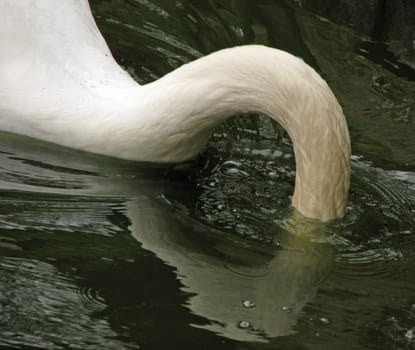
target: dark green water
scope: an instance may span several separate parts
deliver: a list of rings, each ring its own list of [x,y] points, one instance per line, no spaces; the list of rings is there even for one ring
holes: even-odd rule
[[[353,148],[352,181],[346,218],[325,226],[310,222],[297,223],[289,210],[295,170],[291,145],[285,134],[265,117],[240,117],[218,129],[204,154],[193,164],[165,167],[115,160],[2,133],[0,139],[0,348],[33,349],[415,349],[415,91],[414,72],[400,65],[384,44],[370,42],[352,32],[291,7],[283,1],[95,0],[92,4],[96,19],[118,61],[141,83],[148,82],[193,59],[214,50],[238,44],[262,43],[289,51],[304,58],[326,78],[343,106],[348,120]]]

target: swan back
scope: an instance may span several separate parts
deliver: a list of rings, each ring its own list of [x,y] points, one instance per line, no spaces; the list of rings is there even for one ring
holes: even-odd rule
[[[0,93],[17,101],[8,103],[16,106],[19,99],[24,99],[26,104],[38,101],[39,105],[44,105],[69,101],[78,104],[90,97],[94,96],[99,89],[100,96],[106,91],[108,95],[119,94],[118,89],[130,88],[137,85],[131,78],[115,61],[92,16],[89,5],[87,0],[18,0],[2,0],[1,8],[2,14],[2,22],[0,26]]]

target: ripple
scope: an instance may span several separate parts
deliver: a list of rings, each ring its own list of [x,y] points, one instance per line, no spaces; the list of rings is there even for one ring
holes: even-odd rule
[[[403,256],[400,250],[389,248],[383,248],[371,249],[359,248],[362,250],[348,251],[339,253],[335,259],[335,272],[344,276],[353,277],[357,278],[370,276],[375,277],[382,277],[392,275],[400,266]]]
[[[3,152],[0,156],[0,181],[9,184],[7,188],[19,186],[23,185],[41,188],[70,190],[87,188],[85,181],[85,177],[90,176],[96,176],[95,173],[84,170],[77,169],[61,165],[52,164],[42,161],[8,155]]]
[[[386,171],[382,169],[374,167],[369,163],[355,157],[352,165],[353,173],[351,191],[352,205],[362,213],[371,208],[379,212],[384,216],[386,220],[392,220],[398,223],[413,222],[413,215],[415,211],[415,188],[414,184],[415,174],[407,172],[395,171]],[[360,208],[356,207],[358,204]]]
[[[398,311],[393,309],[388,311],[386,315],[381,319],[376,322],[371,323],[369,326],[368,334],[376,345],[382,345],[382,348],[398,349],[415,349],[415,319],[413,314],[404,309]]]
[[[77,287],[76,291],[86,308],[93,311],[100,311],[104,310],[107,306],[104,299],[100,294],[98,290],[94,288],[86,286],[82,286],[78,288]]]
[[[189,208],[188,212],[198,220],[205,222],[233,234],[245,237],[253,241],[268,243],[272,242],[275,230],[274,222],[285,215],[290,205],[290,195],[292,195],[294,174],[291,160],[287,160],[280,156],[284,152],[277,150],[279,157],[276,161],[272,154],[264,153],[262,157],[252,153],[252,146],[256,149],[267,149],[268,140],[263,140],[258,144],[243,138],[233,140],[232,149],[232,154],[226,157],[222,154],[219,159],[214,159],[215,166],[211,166],[201,171],[196,179],[197,185],[200,190],[195,209]],[[219,142],[223,141],[226,153],[225,136],[217,133],[215,141]],[[213,162],[211,153],[210,155],[209,164]]]
[[[17,244],[18,242],[14,239],[13,238],[5,237],[0,236],[0,250],[3,249],[13,250],[18,251],[24,249]],[[0,219],[0,228],[2,225],[2,223]]]
[[[252,268],[241,266],[236,266],[229,264],[223,264],[224,268],[233,274],[242,277],[249,279],[258,279],[262,278],[268,274],[269,272],[267,268],[259,269],[261,268]]]
[[[94,176],[98,176],[98,174],[94,172],[81,169],[77,169],[69,167],[61,166],[53,164],[49,164],[42,161],[22,158],[18,157],[9,157],[10,160],[13,160],[20,161],[25,164],[39,168],[45,169],[47,170],[51,170],[55,172],[59,172],[67,174],[84,175]]]
[[[120,200],[116,198],[85,196],[48,194],[32,192],[9,192],[0,190],[0,229],[12,230],[10,229],[36,231],[59,230],[63,232],[75,232],[80,231],[85,232],[98,233],[109,237],[122,229],[108,220],[120,210]]]
[[[414,219],[415,205],[415,193],[413,185],[415,176],[409,172],[389,171],[374,167],[369,163],[357,157],[353,157],[353,171],[351,193],[346,218],[338,224],[343,236],[343,242],[333,242],[339,252],[336,258],[335,268],[337,273],[346,277],[377,277],[390,276],[403,269],[406,264],[414,255],[414,240],[411,234],[415,223]]]
[[[102,319],[98,320],[93,317],[93,312],[98,308],[85,307],[85,303],[75,291],[74,282],[71,278],[62,274],[51,265],[43,262],[28,259],[12,258],[0,258],[0,282],[2,286],[0,293],[0,347],[11,348],[26,348],[65,349],[69,348],[90,349],[125,349],[124,344],[116,340],[116,335],[106,321]],[[94,293],[87,291],[83,288],[83,295]],[[98,310],[102,310],[103,304],[99,303]]]

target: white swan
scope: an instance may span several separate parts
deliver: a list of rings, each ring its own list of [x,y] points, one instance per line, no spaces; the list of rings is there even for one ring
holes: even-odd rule
[[[214,128],[225,119],[239,112],[257,112],[269,115],[285,128],[292,139],[296,160],[296,176],[293,206],[304,216],[325,221],[341,217],[345,210],[350,175],[350,144],[346,122],[341,108],[326,82],[310,67],[301,60],[285,52],[261,46],[245,46],[222,50],[185,65],[149,85],[140,86],[116,63],[95,23],[87,0],[2,0],[0,7],[2,18],[0,25],[0,130],[21,134],[70,147],[131,160],[170,162],[187,160],[196,156],[206,144]]]

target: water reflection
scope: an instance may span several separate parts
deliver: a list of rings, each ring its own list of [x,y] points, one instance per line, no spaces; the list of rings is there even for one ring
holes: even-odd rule
[[[95,0],[93,5],[99,24],[121,64],[141,82],[152,80],[188,60],[220,47],[250,42],[269,43],[301,56],[324,74],[344,106],[351,131],[354,159],[349,206],[345,218],[301,239],[285,226],[294,174],[291,146],[287,137],[265,118],[245,118],[229,123],[215,133],[210,146],[200,162],[183,169],[150,166],[100,157],[0,132],[0,347],[17,347],[122,349],[127,348],[199,348],[201,343],[207,349],[298,349],[306,348],[413,349],[415,252],[414,217],[415,188],[414,157],[414,85],[400,68],[400,78],[382,61],[375,60],[377,43],[367,43],[355,34],[289,6],[285,2],[259,1],[249,4],[245,1],[129,1]]]
[[[1,188],[0,213],[0,248],[4,256],[0,262],[3,279],[3,318],[10,327],[0,333],[1,344],[53,344],[58,348],[66,342],[118,348],[133,348],[141,344],[155,344],[154,332],[165,331],[174,324],[178,345],[182,335],[209,338],[205,333],[196,333],[197,328],[228,339],[259,342],[289,339],[293,334],[300,343],[309,330],[328,336],[324,327],[338,327],[339,315],[347,315],[346,320],[363,312],[382,321],[383,328],[369,327],[369,331],[385,334],[396,341],[396,332],[387,328],[390,323],[377,309],[389,295],[401,304],[409,298],[411,279],[398,290],[383,284],[392,276],[403,279],[411,272],[413,212],[414,208],[411,187],[415,181],[413,173],[384,171],[358,158],[354,159],[351,200],[345,220],[330,226],[299,225],[298,221],[286,219],[289,212],[260,211],[250,217],[238,216],[245,230],[233,232],[222,227],[233,227],[236,217],[230,203],[236,199],[234,192],[224,192],[235,180],[235,163],[224,160],[217,167],[197,173],[196,187],[192,168],[153,168],[63,149],[49,149],[50,145],[32,140],[19,144],[20,136],[2,135],[1,163],[9,166],[1,170],[0,176],[12,169],[19,169],[29,180],[18,177],[5,177]],[[255,187],[264,172],[260,158],[242,170],[250,175],[244,178]],[[284,193],[288,176],[283,167],[277,172]],[[408,318],[398,320],[407,334],[411,330]],[[88,336],[73,340],[80,327],[87,330]],[[245,156],[250,157],[251,149],[239,154],[240,164],[246,164]],[[65,334],[57,333],[58,324],[69,324]],[[205,204],[202,211],[191,212],[202,200]],[[262,203],[263,195],[260,190],[252,200]],[[59,180],[59,186],[47,186],[50,179]],[[217,202],[227,203],[218,213]],[[254,226],[269,230],[254,233]],[[286,152],[283,145],[277,156]],[[273,154],[265,152],[267,159]],[[277,216],[275,223],[268,223]]]
[[[0,339],[0,346],[11,348],[31,347],[60,349],[69,348],[83,348],[88,344],[89,349],[100,349],[104,341],[107,349],[124,349],[131,348],[126,344],[116,339],[116,334],[106,320],[94,318],[94,313],[101,305],[90,310],[80,298],[74,286],[76,282],[61,273],[51,264],[30,259],[1,257],[0,262],[1,269],[0,282],[3,287],[0,293],[0,306],[1,310],[0,325],[2,329]]]
[[[259,340],[292,334],[298,317],[304,305],[312,298],[331,262],[330,249],[325,249],[307,238],[287,233],[279,235],[279,245],[269,249],[260,246],[255,249],[239,246],[244,243],[229,239],[223,232],[215,232],[215,229],[192,222],[183,217],[181,221],[166,208],[149,198],[143,197],[128,203],[128,215],[132,223],[130,228],[134,237],[141,243],[144,248],[153,251],[157,256],[177,270],[177,275],[184,286],[183,290],[192,295],[186,304],[192,312],[207,319],[207,324],[199,326],[231,339],[242,340]],[[280,243],[285,240],[285,244]]]
[[[52,253],[45,237],[57,232],[61,235],[79,233],[112,238],[127,228],[144,249],[150,250],[166,263],[173,267],[182,284],[182,290],[189,296],[185,303],[192,313],[205,319],[194,325],[232,339],[264,341],[269,338],[292,334],[302,308],[314,295],[332,261],[332,249],[326,245],[314,243],[309,238],[295,235],[275,226],[274,243],[270,245],[258,243],[252,244],[183,215],[165,202],[165,196],[176,197],[175,193],[185,189],[162,178],[150,178],[144,174],[138,175],[139,168],[132,163],[115,161],[115,168],[105,161],[105,167],[90,154],[74,162],[79,152],[70,150],[63,154],[65,160],[46,150],[40,155],[33,152],[33,145],[44,147],[44,143],[35,141],[19,150],[17,158],[6,146],[21,137],[4,134],[3,143],[2,163],[29,177],[23,181],[21,177],[5,177],[8,171],[3,167],[1,175],[8,188],[1,191],[3,201],[0,227],[4,230],[30,232],[23,241],[4,240],[3,248],[25,250],[30,247],[48,258],[56,259],[56,253]],[[47,315],[59,317],[59,304],[66,304],[66,299],[75,299],[84,309],[81,314],[97,313],[108,307],[111,302],[102,297],[97,289],[91,288],[88,281],[83,281],[77,295],[80,299],[65,293],[53,296],[58,300],[56,309],[42,313],[41,319]],[[34,268],[56,269],[47,263],[37,261],[27,260]],[[94,247],[92,255],[108,258],[101,241],[99,247]],[[48,285],[54,281],[46,280],[39,290],[56,290]],[[61,255],[73,254],[68,247],[59,247]],[[166,170],[155,168],[147,171],[153,176]],[[81,241],[88,238],[77,237],[75,242],[82,251]],[[228,172],[221,171],[230,163],[226,161],[219,172],[228,177]],[[31,280],[40,280],[35,272]],[[9,303],[13,304],[18,302],[6,297]],[[68,322],[74,322],[64,315],[60,315]],[[28,288],[17,292],[24,295]],[[116,259],[129,257],[116,255]],[[19,258],[15,264],[23,263]],[[84,268],[76,266],[76,270]],[[68,285],[67,289],[75,288]]]

